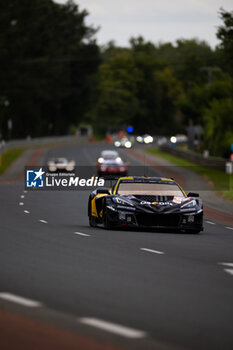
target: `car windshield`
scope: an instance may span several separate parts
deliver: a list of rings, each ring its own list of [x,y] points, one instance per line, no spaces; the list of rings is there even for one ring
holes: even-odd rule
[[[61,164],[62,162],[62,164],[67,162],[65,158],[59,158],[55,160],[55,164]]]
[[[118,166],[122,164],[123,164],[123,163],[122,159],[118,158],[120,159],[104,159],[104,160],[103,164],[106,165],[115,164],[113,165],[118,165]]]
[[[179,196],[184,197],[184,195],[180,188],[174,183],[149,183],[145,183],[125,182],[120,182],[119,187],[118,185],[117,193],[120,195],[154,195],[175,196]]]
[[[103,151],[101,154],[102,157],[106,159],[114,159],[118,157],[119,156],[117,152],[115,151]]]

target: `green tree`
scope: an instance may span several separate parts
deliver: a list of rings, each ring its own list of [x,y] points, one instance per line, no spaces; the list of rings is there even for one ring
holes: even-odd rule
[[[67,132],[69,125],[80,121],[86,111],[89,104],[92,81],[92,77],[100,63],[99,50],[93,38],[95,30],[85,25],[86,11],[79,11],[79,7],[72,0],[63,5],[58,4],[50,0],[12,0],[0,3],[0,62],[1,66],[0,77],[0,96],[6,96],[10,103],[9,113],[4,118],[1,127],[6,135],[6,122],[10,115],[13,120],[13,137],[34,136],[50,134],[63,134]]]
[[[168,68],[167,65],[156,57],[156,48],[151,42],[145,42],[143,37],[130,39],[131,48],[125,49],[114,47],[114,43],[109,43],[102,53],[104,60],[103,64],[99,67],[98,78],[97,99],[92,113],[88,115],[89,121],[93,120],[96,126],[103,132],[110,126],[115,125],[119,126],[130,124],[134,126],[135,132],[140,133],[144,133],[148,132],[156,134],[160,134],[173,132],[177,129],[176,114],[176,106],[175,102],[182,89],[181,85],[174,76],[172,69]]]
[[[137,85],[141,78],[140,72],[136,67],[132,58],[128,53],[123,53],[112,57],[106,62],[100,66],[98,74],[97,102],[92,112],[92,120],[96,127],[101,132],[103,132],[115,125],[121,125],[132,122],[138,107],[138,101],[136,97],[137,89]]]
[[[220,16],[223,22],[223,25],[219,26],[217,32],[217,37],[221,42],[219,46],[220,51],[222,55],[221,55],[223,62],[229,73],[233,76],[233,11],[229,12],[228,12],[221,8],[220,12]]]
[[[162,59],[170,65],[173,69],[175,75],[183,84],[185,89],[188,90],[195,84],[199,84],[200,85],[205,84],[208,80],[208,71],[204,68],[211,67],[215,67],[217,64],[217,55],[205,41],[201,41],[196,39],[188,39],[190,40],[178,39],[175,45],[170,43],[160,44],[157,47],[157,54],[158,58]],[[214,76],[217,74],[214,72]]]
[[[150,42],[145,42],[143,38],[139,37],[140,38],[132,38],[130,42],[131,46],[132,54],[134,58],[136,66],[140,70],[142,78],[139,83],[137,96],[139,103],[139,108],[134,121],[136,129],[139,133],[144,132],[148,132],[159,135],[160,134],[169,134],[178,130],[175,118],[176,116],[175,96],[178,90],[180,94],[181,86],[174,76],[172,70],[164,60],[158,57],[157,48]]]
[[[210,104],[209,108],[205,108],[203,117],[204,121],[205,141],[205,147],[210,150],[213,155],[223,156],[230,147],[230,145],[233,141],[233,128],[232,124],[233,116],[233,99],[229,98],[217,100],[215,98]]]

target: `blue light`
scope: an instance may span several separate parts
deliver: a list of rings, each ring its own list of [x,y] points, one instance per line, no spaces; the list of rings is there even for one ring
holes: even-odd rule
[[[129,133],[132,133],[134,130],[135,129],[131,126],[130,125],[127,129],[128,134]]]

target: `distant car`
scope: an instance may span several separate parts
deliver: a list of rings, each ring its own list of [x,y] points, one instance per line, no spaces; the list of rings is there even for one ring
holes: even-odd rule
[[[104,160],[112,160],[117,158],[118,156],[119,158],[119,153],[117,151],[113,150],[103,150],[97,160],[97,163],[103,163]]]
[[[100,156],[97,160],[97,172],[98,176],[109,175],[115,175],[126,176],[128,172],[128,167],[127,163],[124,162],[120,156],[119,153],[113,150],[104,150],[106,151],[102,151]]]
[[[61,158],[57,158],[49,160],[47,164],[49,173],[50,172],[71,172],[75,170],[75,166],[76,164],[74,160],[70,160],[70,161],[63,157],[59,157]]]
[[[175,135],[177,136],[173,136],[170,138],[170,142],[173,144],[183,144],[188,142],[188,137],[185,135]]]
[[[123,148],[130,149],[133,145],[132,141],[125,137],[120,139],[119,139],[114,142],[114,146],[118,148],[122,148],[121,147]]]
[[[95,226],[102,225],[106,228],[115,228],[113,227],[123,228],[130,227],[164,229],[183,231],[193,233],[198,233],[203,230],[203,205],[201,200],[196,193],[190,193],[187,195],[183,190],[173,179],[156,177],[120,177],[115,183],[112,188],[98,188],[89,195],[88,212],[90,226]]]
[[[153,143],[154,139],[151,135],[146,134],[141,136],[137,136],[137,139],[136,137],[137,142],[147,144]]]

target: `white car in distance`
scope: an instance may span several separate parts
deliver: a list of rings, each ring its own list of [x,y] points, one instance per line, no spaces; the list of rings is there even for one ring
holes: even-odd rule
[[[51,172],[71,172],[75,170],[75,166],[76,164],[74,160],[70,160],[70,162],[67,158],[61,157],[53,159],[52,159],[48,161],[48,171]]]

